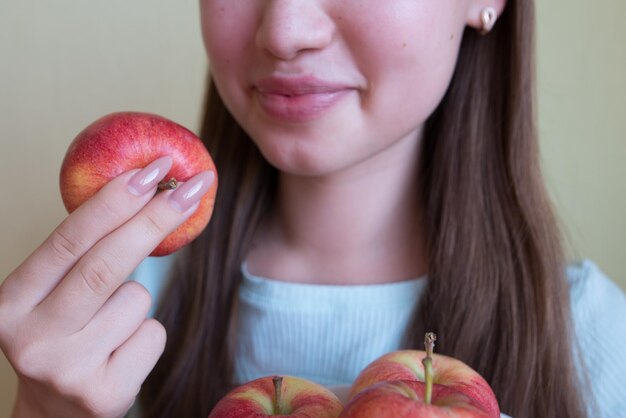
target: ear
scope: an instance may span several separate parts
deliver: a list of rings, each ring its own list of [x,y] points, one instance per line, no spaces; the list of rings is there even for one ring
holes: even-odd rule
[[[467,20],[467,25],[471,27],[480,31],[483,26],[481,18],[481,14],[483,10],[487,7],[493,7],[496,11],[497,17],[501,16],[506,4],[506,0],[470,0],[469,4]]]

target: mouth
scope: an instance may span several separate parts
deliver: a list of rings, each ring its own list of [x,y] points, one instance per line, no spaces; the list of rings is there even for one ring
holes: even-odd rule
[[[332,108],[349,93],[356,89],[346,84],[329,82],[312,77],[269,77],[260,80],[254,85],[257,101],[264,113],[274,119],[285,122],[296,123],[308,122],[320,118]]]

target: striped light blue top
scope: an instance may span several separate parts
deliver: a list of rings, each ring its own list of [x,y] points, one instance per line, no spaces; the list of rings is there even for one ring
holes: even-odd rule
[[[398,349],[415,305],[416,295],[420,294],[425,284],[425,279],[421,279],[382,285],[339,286],[300,284],[270,280],[250,275],[244,265],[242,283],[239,291],[238,312],[234,329],[235,381],[244,382],[259,377],[274,374],[296,375],[326,385],[350,384],[356,376],[368,363],[384,353]]]
[[[232,322],[230,344],[235,359],[234,381],[239,384],[263,376],[275,374],[296,375],[328,386],[349,384],[367,364],[381,355],[401,348],[402,337],[426,283],[426,278],[380,285],[341,286],[301,284],[273,280],[251,275],[243,265],[243,279],[238,293],[237,310]],[[626,418],[626,390],[623,383],[626,376],[626,297],[623,291],[605,276],[592,262],[585,261],[568,268],[574,324],[582,355],[590,373],[591,383],[602,418]],[[156,300],[171,263],[171,257],[150,258],[143,262],[132,277],[144,284]]]

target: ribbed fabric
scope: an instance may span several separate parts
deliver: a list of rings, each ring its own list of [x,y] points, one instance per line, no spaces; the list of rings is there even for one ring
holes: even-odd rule
[[[626,418],[626,388],[624,384],[626,373],[626,297],[623,291],[602,273],[595,264],[588,260],[576,265],[569,266],[568,271],[573,317],[578,346],[574,349],[582,355],[583,365],[579,364],[581,377],[585,372],[597,404],[598,416],[604,418]],[[595,416],[592,409],[589,416]]]
[[[350,384],[362,369],[373,360],[383,354],[400,348],[403,335],[425,283],[425,278],[383,285],[342,286],[299,284],[265,279],[251,275],[243,266],[243,280],[239,293],[233,350],[235,357],[235,382],[240,383],[271,374],[282,374],[298,376],[326,385]]]
[[[243,279],[238,296],[238,308],[230,341],[235,362],[235,383],[241,383],[262,376],[274,374],[296,375],[327,385],[350,384],[359,371],[378,356],[401,348],[401,341],[427,280],[423,278],[390,284],[359,286],[308,285],[272,280],[250,275],[242,265]],[[568,267],[573,317],[578,346],[584,366],[579,364],[580,371],[587,370],[592,390],[598,406],[599,418],[626,418],[626,390],[623,383],[626,375],[626,297],[623,291],[609,279],[590,260]],[[156,300],[169,268],[170,258],[148,258],[135,272],[132,278],[146,285]]]

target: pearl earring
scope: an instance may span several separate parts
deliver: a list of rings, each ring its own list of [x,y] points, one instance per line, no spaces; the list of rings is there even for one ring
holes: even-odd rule
[[[497,17],[497,13],[494,7],[485,7],[481,12],[481,18],[482,26],[479,31],[480,35],[484,35],[490,32],[494,25],[496,21]]]

